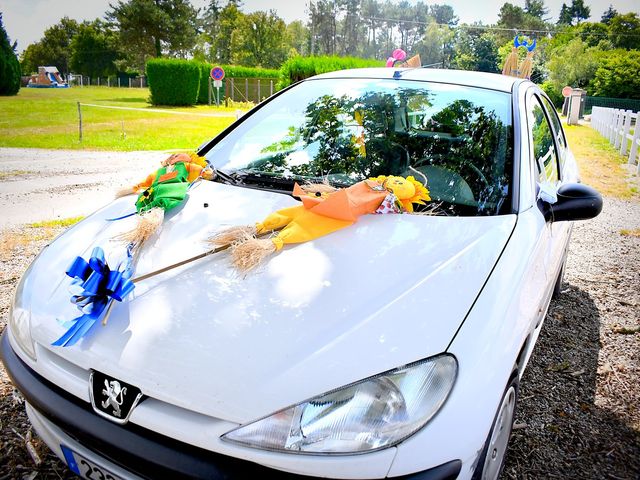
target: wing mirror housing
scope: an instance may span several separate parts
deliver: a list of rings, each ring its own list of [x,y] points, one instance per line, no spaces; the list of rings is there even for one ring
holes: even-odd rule
[[[561,186],[557,191],[557,202],[552,204],[548,203],[544,203],[543,213],[546,219],[553,222],[564,221],[587,220],[595,217],[601,212],[603,204],[602,197],[598,191],[593,188],[583,184],[575,183],[570,183]]]

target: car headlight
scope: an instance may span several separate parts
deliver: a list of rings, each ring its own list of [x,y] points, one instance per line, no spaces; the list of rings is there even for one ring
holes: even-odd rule
[[[30,330],[31,312],[29,294],[30,288],[26,288],[29,281],[29,276],[31,269],[31,265],[19,281],[13,301],[9,311],[9,328],[14,338],[24,353],[26,353],[32,360],[36,360],[35,349]]]
[[[237,428],[223,435],[222,439],[257,448],[296,453],[344,454],[365,452],[392,446],[407,438],[425,425],[435,414],[443,404],[452,388],[457,374],[457,362],[454,356],[444,354],[424,360],[366,379],[306,401],[249,424]]]

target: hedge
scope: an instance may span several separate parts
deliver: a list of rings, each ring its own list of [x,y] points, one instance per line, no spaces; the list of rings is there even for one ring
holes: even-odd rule
[[[198,62],[185,60],[173,59],[160,59],[150,59],[146,65],[146,71],[147,79],[151,95],[151,104],[158,105],[191,106],[197,102],[198,98],[200,82],[200,67]]]
[[[208,82],[210,77],[210,73],[212,66],[207,63],[202,62],[197,66],[199,66],[200,78],[200,87],[198,96],[197,103],[202,104],[208,104]]]
[[[254,67],[247,67],[231,65],[221,65],[225,72],[225,77],[234,78],[278,78],[280,74],[280,70],[274,69],[269,69]]]
[[[296,82],[318,74],[340,70],[354,68],[382,67],[386,64],[383,61],[371,59],[364,59],[353,57],[321,56],[317,56],[305,57],[297,56],[286,61],[281,67],[278,88],[283,88],[291,84]]]

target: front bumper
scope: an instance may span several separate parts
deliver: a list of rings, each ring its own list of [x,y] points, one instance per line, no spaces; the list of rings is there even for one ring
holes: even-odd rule
[[[21,392],[32,410],[30,415],[37,430],[41,431],[50,448],[60,456],[59,443],[74,441],[80,451],[89,451],[100,458],[105,466],[113,471],[123,470],[139,477],[152,479],[159,478],[211,479],[229,480],[237,478],[275,478],[283,480],[314,480],[318,477],[295,475],[266,467],[241,459],[213,452],[187,444],[132,424],[118,425],[95,414],[90,405],[60,389],[35,372],[18,357],[9,343],[6,329],[0,342],[0,356],[8,373],[17,389]],[[400,480],[447,480],[457,478],[461,468],[461,461],[455,460],[421,472],[396,478]]]

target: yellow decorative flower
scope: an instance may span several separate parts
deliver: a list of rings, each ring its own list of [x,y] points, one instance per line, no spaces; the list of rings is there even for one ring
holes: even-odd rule
[[[412,176],[405,177],[395,176],[386,176],[384,175],[369,179],[381,184],[386,188],[394,193],[404,208],[408,212],[413,212],[413,204],[425,205],[425,201],[430,201],[429,191],[422,183],[418,181]]]

